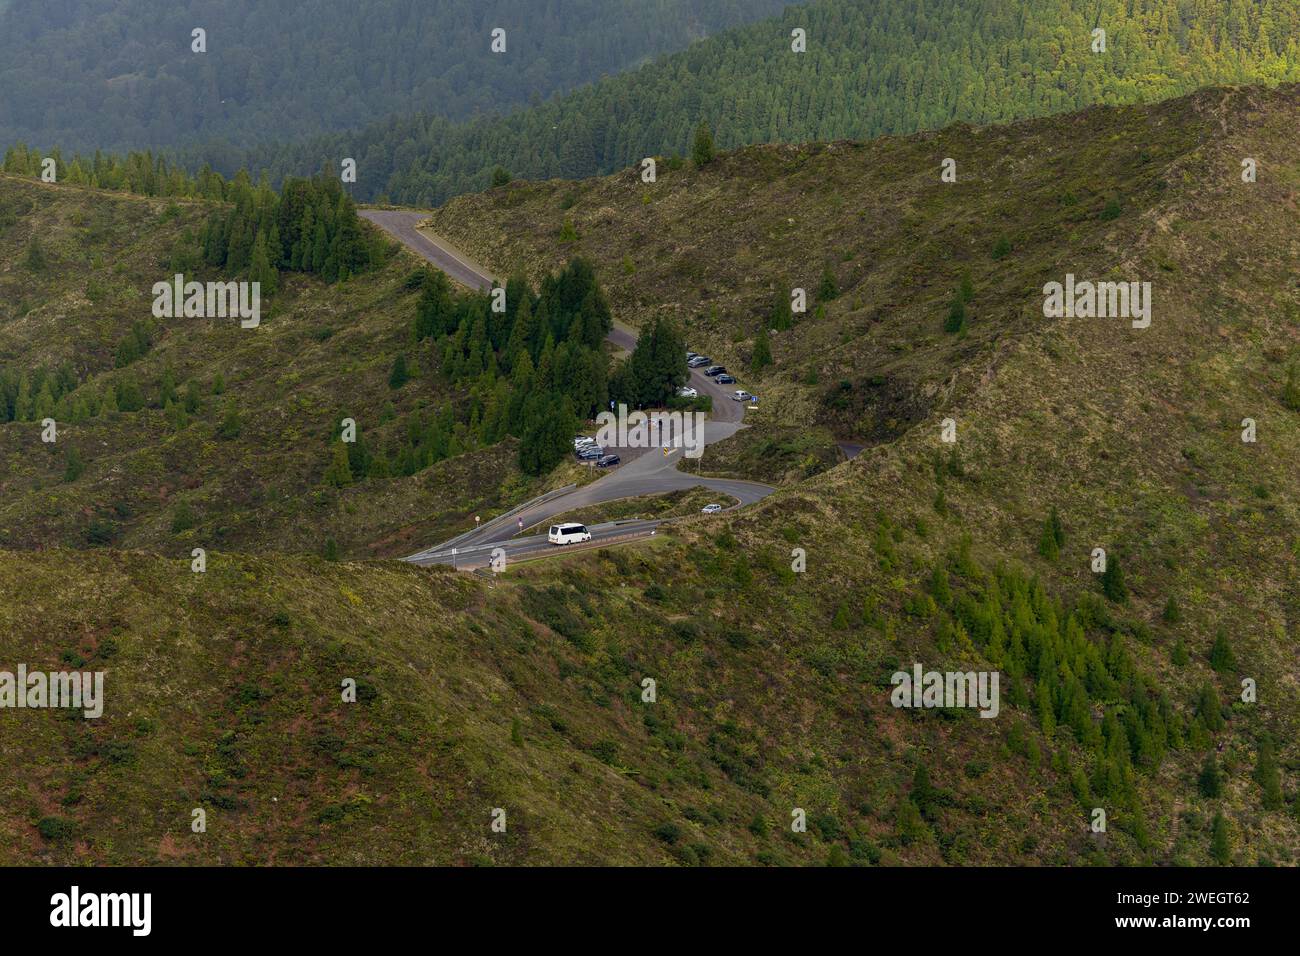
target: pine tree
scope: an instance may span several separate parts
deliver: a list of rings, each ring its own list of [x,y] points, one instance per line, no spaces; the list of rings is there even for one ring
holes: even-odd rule
[[[1059,547],[1056,535],[1054,531],[1052,521],[1049,517],[1044,523],[1038,546],[1038,553],[1049,561],[1056,561],[1059,556]]]
[[[1175,597],[1171,594],[1168,598],[1162,613],[1162,619],[1165,623],[1172,624],[1179,623],[1182,619],[1181,611]]]
[[[916,805],[922,816],[928,818],[937,795],[930,782],[928,770],[924,763],[918,763],[914,771],[910,796],[911,801]]]
[[[406,357],[404,353],[399,353],[393,364],[388,381],[390,388],[395,389],[399,389],[409,380],[410,376],[408,371]]]
[[[326,539],[323,550],[323,556],[326,561],[339,561],[339,549],[336,540],[331,536]]]
[[[947,316],[944,323],[944,332],[951,334],[959,334],[967,328],[965,304],[959,296],[955,296],[951,302]]]
[[[1226,633],[1220,628],[1217,633],[1209,655],[1209,662],[1212,669],[1219,673],[1232,672],[1236,667],[1236,661]]]
[[[1222,812],[1216,812],[1213,821],[1210,853],[1214,861],[1220,865],[1228,865],[1231,860],[1229,829],[1228,823]]]
[[[1189,663],[1190,657],[1184,641],[1181,637],[1176,641],[1171,653],[1171,662],[1176,666],[1185,666]]]
[[[842,602],[838,606],[832,621],[832,627],[836,630],[845,630],[849,627],[851,622],[849,616],[846,606]]]
[[[765,368],[773,364],[773,360],[768,335],[766,328],[760,327],[755,338],[751,367],[752,371],[756,374]]]
[[[715,148],[712,134],[707,122],[702,121],[698,126],[695,132],[692,148],[692,161],[698,167],[702,167],[712,162],[715,157]]]
[[[1106,562],[1106,567],[1101,576],[1101,588],[1106,597],[1114,603],[1124,603],[1128,596],[1128,590],[1124,580],[1122,568],[1117,555],[1111,555]]]
[[[1217,763],[1216,754],[1212,751],[1206,758],[1198,779],[1198,788],[1201,796],[1211,799],[1217,798],[1221,795],[1222,785],[1222,775]]]
[[[828,263],[824,268],[822,277],[818,292],[818,300],[821,302],[828,302],[838,297],[839,293],[838,287],[833,273]]]
[[[47,266],[46,256],[39,238],[33,235],[28,244],[24,261],[25,267],[32,272],[43,272]]]
[[[1266,810],[1281,810],[1284,802],[1274,745],[1271,735],[1265,733],[1260,740],[1255,771],[1255,779],[1261,789],[1262,804]]]
[[[334,487],[344,487],[352,483],[354,479],[350,465],[347,444],[338,440],[334,445],[331,462],[327,468],[323,477],[325,483]]]
[[[217,431],[218,437],[229,440],[239,437],[242,431],[242,422],[237,409],[233,403],[227,403],[225,413]]]
[[[1197,705],[1197,715],[1205,729],[1212,733],[1216,732],[1223,728],[1224,722],[1221,703],[1216,692],[1211,684],[1207,683],[1202,686]]]
[[[1282,394],[1282,402],[1289,410],[1300,411],[1300,367],[1293,363],[1289,368],[1287,381]]]
[[[68,451],[66,457],[64,477],[64,482],[73,482],[79,479],[84,471],[84,466],[79,452],[75,447],[71,447]]]
[[[267,250],[266,242],[263,234],[259,232],[252,250],[249,274],[250,281],[259,284],[259,294],[269,297],[274,294],[278,285],[278,271],[271,265]]]

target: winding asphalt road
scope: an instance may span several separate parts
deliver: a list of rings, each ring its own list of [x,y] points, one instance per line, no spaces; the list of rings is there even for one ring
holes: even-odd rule
[[[564,493],[543,496],[456,538],[405,558],[414,564],[450,564],[464,569],[488,565],[496,548],[504,549],[507,561],[554,552],[545,535],[517,536],[519,529],[532,527],[560,514],[614,500],[671,492],[701,486],[738,500],[734,508],[757,502],[775,489],[757,482],[690,476],[691,461],[679,470],[685,451],[680,448],[629,448],[614,446],[624,462],[594,482]],[[360,210],[360,215],[380,227],[454,280],[474,290],[491,288],[493,276],[451,245],[416,228],[429,214],[404,210]],[[731,400],[731,389],[692,369],[689,384],[713,398],[713,411],[704,428],[705,446],[729,437],[742,427],[745,403]],[[653,535],[661,520],[634,519],[590,526],[592,545]],[[630,352],[635,345],[636,331],[617,323],[606,338],[618,348]]]

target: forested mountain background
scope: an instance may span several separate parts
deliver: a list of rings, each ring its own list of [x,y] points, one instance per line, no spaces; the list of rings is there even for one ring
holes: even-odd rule
[[[195,168],[209,161],[227,174],[242,164],[270,170],[273,180],[336,165],[344,155],[359,160],[358,197],[419,205],[436,205],[457,194],[487,187],[498,164],[519,178],[583,177],[630,165],[644,156],[686,152],[697,124],[708,121],[721,148],[760,142],[866,137],[940,127],[954,121],[985,123],[1056,113],[1092,105],[1156,101],[1208,85],[1300,79],[1300,0],[871,0],[824,0],[790,8],[772,19],[732,29],[642,67],[509,115],[455,122],[429,113],[385,120],[361,130],[251,151],[191,151],[183,159]],[[807,53],[791,52],[791,30],[807,30]],[[1106,29],[1106,52],[1092,52],[1094,27]]]
[[[707,34],[780,11],[786,0],[299,0],[293,3],[268,3],[261,0],[0,0],[0,145],[20,141],[67,150],[154,148],[198,141],[247,144],[271,137],[283,139],[361,126],[394,113],[419,113],[461,119],[540,98],[633,66],[655,54],[679,49]],[[490,32],[495,27],[506,29],[507,54],[490,52]],[[191,31],[206,30],[207,52],[191,51]]]

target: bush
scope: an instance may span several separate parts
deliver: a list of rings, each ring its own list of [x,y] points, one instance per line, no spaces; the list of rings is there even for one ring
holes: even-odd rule
[[[69,838],[74,834],[75,827],[72,821],[56,816],[48,816],[39,820],[37,828],[41,836],[46,840],[51,842]]]
[[[181,502],[174,509],[171,529],[173,534],[179,534],[194,527],[196,523],[196,518],[192,509],[188,503]]]

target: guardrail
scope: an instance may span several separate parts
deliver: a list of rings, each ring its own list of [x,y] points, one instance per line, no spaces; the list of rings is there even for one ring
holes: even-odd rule
[[[429,554],[447,551],[457,546],[470,537],[499,526],[523,511],[561,495],[569,493],[577,488],[577,484],[570,484],[561,488],[553,490],[519,505],[447,541],[425,550],[419,554]]]

